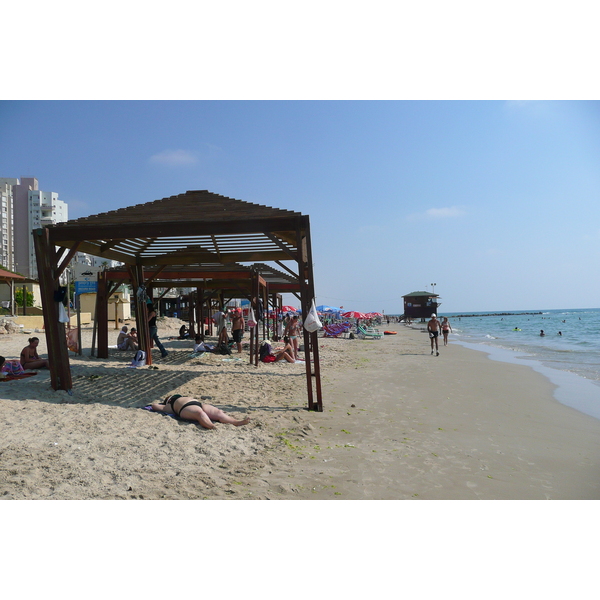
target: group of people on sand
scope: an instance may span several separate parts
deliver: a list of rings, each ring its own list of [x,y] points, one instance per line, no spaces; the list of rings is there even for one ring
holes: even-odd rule
[[[447,317],[443,317],[443,321],[440,323],[435,313],[433,313],[430,320],[427,325],[427,330],[429,334],[431,345],[431,355],[434,355],[434,344],[435,346],[435,355],[439,356],[438,338],[440,333],[442,333],[445,347],[448,343],[448,336],[452,329]]]

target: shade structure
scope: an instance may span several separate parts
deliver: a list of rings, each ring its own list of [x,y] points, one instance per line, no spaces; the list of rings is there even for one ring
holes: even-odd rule
[[[291,306],[285,305],[287,306],[283,306],[281,309],[282,312],[298,312],[298,309],[295,308]]]
[[[175,196],[35,229],[32,233],[38,269],[50,363],[51,387],[72,393],[72,382],[64,325],[58,321],[58,303],[53,299],[61,276],[77,252],[85,252],[104,259],[122,262],[133,284],[137,326],[141,346],[146,350],[147,360],[151,365],[151,347],[144,294],[166,276],[171,269],[179,281],[191,281],[190,268],[210,273],[210,277],[194,280],[203,293],[223,293],[224,288],[237,289],[239,280],[253,279],[252,290],[244,290],[255,308],[269,284],[270,275],[260,273],[260,269],[251,268],[255,275],[239,273],[245,267],[241,263],[273,262],[282,267],[284,261],[291,261],[291,268],[284,269],[291,277],[274,276],[273,283],[279,293],[287,292],[296,293],[303,309],[307,311],[315,295],[309,220],[307,215],[225,197],[205,190],[193,190]],[[322,410],[317,332],[303,332],[306,359],[305,364],[309,410]],[[112,292],[108,285],[107,272],[99,273],[97,303],[98,339],[107,337],[108,299]],[[258,333],[254,344],[249,357],[258,365]],[[229,281],[211,289],[205,279]],[[265,285],[259,284],[261,276]]]
[[[349,312],[342,313],[342,317],[347,318],[361,319],[365,319],[367,318],[366,314],[361,312],[355,311],[347,311]]]
[[[376,312],[370,312],[365,314],[367,318],[380,317],[382,316],[382,313]]]

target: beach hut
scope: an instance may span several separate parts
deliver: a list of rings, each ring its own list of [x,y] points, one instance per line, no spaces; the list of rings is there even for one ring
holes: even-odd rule
[[[86,252],[95,256],[124,263],[135,288],[144,292],[135,295],[138,331],[142,348],[150,348],[146,314],[145,292],[169,268],[205,268],[211,264],[234,273],[236,263],[276,262],[291,261],[293,268],[286,268],[295,280],[303,313],[307,314],[315,297],[309,217],[300,213],[237,200],[204,190],[188,192],[167,198],[61,223],[47,225],[32,232],[39,274],[50,364],[51,383],[53,388],[71,391],[72,385],[64,325],[58,321],[59,310],[55,295],[59,290],[59,278],[77,252]],[[322,401],[317,334],[304,331],[304,340],[308,406],[310,410],[322,411]],[[98,277],[104,294],[110,294],[105,271]],[[254,276],[253,302],[259,298],[258,278]]]
[[[419,319],[424,320],[430,318],[432,313],[437,313],[441,303],[438,302],[439,295],[431,292],[421,291],[416,291],[403,296],[404,304],[404,315],[400,318],[409,319]]]

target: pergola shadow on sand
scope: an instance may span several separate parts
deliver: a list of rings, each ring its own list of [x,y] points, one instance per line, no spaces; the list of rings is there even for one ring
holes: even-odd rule
[[[152,289],[185,282],[187,287],[195,287],[201,302],[218,294],[221,302],[227,292],[249,297],[255,308],[259,298],[266,300],[270,295],[288,292],[296,294],[300,301],[302,312],[306,316],[315,297],[309,217],[296,212],[268,207],[222,196],[206,191],[189,191],[176,196],[48,226],[33,231],[46,332],[52,388],[71,392],[72,384],[65,328],[59,320],[59,278],[77,251],[125,263],[125,268],[100,272],[97,310],[99,358],[107,348],[108,300],[112,286],[128,280],[133,284],[140,346],[151,360],[146,298],[152,295]],[[317,334],[304,331],[304,340],[308,403],[309,410],[323,411]],[[258,363],[258,327],[251,335],[252,350],[250,360]],[[195,309],[199,324],[203,310],[199,302]],[[264,262],[275,262],[286,274],[277,271]],[[255,266],[246,267],[237,263],[261,263]],[[289,261],[297,263],[290,268],[283,264]]]

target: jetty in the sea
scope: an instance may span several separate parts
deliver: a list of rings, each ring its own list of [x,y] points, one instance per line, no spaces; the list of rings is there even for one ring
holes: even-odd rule
[[[478,317],[499,316],[508,316],[531,315],[539,315],[543,314],[542,310],[537,312],[513,312],[491,313],[462,314],[444,315],[445,316],[456,318]]]

